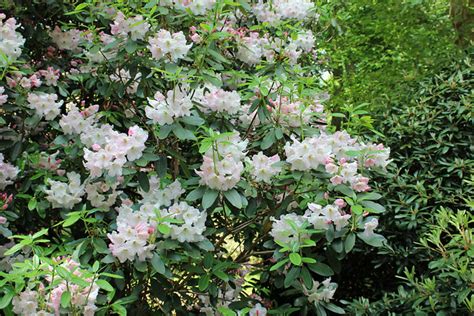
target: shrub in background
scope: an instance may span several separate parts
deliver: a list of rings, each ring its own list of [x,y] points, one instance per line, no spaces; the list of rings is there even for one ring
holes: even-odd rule
[[[317,21],[313,2],[302,0],[249,3],[245,1],[132,1],[113,3],[90,0],[71,6],[67,2],[35,1],[7,8],[0,21],[0,62],[2,66],[0,100],[2,105],[0,175],[2,194],[1,228],[3,248],[0,309],[6,314],[35,315],[149,314],[158,315],[265,315],[345,313],[334,298],[338,285],[330,277],[344,269],[342,259],[361,243],[380,248],[386,239],[375,231],[383,206],[377,202],[382,196],[371,189],[370,177],[384,171],[390,150],[327,124],[320,77],[320,64],[314,59],[316,36],[308,29]]]

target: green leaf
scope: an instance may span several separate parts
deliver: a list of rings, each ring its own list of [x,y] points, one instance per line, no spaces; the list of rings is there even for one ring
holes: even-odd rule
[[[107,281],[102,279],[98,279],[97,281],[96,279],[96,284],[102,289],[107,290],[105,291],[111,292],[115,291],[111,284]]]
[[[92,241],[93,244],[95,249],[98,253],[105,254],[109,253],[109,249],[105,241],[101,238],[93,238]]]
[[[349,253],[353,248],[355,244],[356,235],[354,233],[350,233],[346,238],[344,242],[344,248],[346,253]]]
[[[218,312],[223,316],[236,316],[237,314],[236,312],[231,309],[227,307],[221,306],[222,307],[218,307]]]
[[[186,200],[192,202],[202,198],[204,194],[205,190],[205,188],[203,187],[198,187],[192,191],[186,196]]]
[[[31,211],[35,209],[37,205],[37,201],[35,197],[33,197],[28,203],[28,209]]]
[[[60,303],[63,308],[67,308],[69,306],[71,299],[71,293],[68,291],[66,291],[62,293]]]
[[[353,205],[351,208],[352,212],[358,215],[362,214],[363,210],[363,207],[360,205]]]
[[[272,129],[266,134],[262,141],[260,145],[261,149],[265,150],[266,149],[270,148],[276,140],[274,130]]]
[[[92,271],[95,272],[97,272],[98,271],[100,267],[100,263],[99,261],[95,261],[92,267]]]
[[[358,199],[359,201],[370,200],[377,200],[381,198],[382,196],[383,195],[374,192],[370,192],[368,193],[360,194],[358,195]]]
[[[117,303],[116,303],[112,305],[112,309],[120,316],[127,316],[127,310],[124,306],[120,305]]]
[[[210,280],[210,276],[209,275],[205,275],[201,277],[198,283],[198,287],[200,291],[204,291],[208,288]]]
[[[63,227],[68,227],[72,225],[78,221],[81,217],[81,212],[73,212],[68,214],[68,218],[63,222]]]
[[[242,208],[242,202],[241,197],[237,190],[233,189],[224,192],[224,195],[227,200],[234,206],[239,209]]]
[[[344,185],[340,184],[342,185],[337,185],[334,189],[339,192],[340,192],[345,195],[351,197],[356,197],[355,193],[352,189],[345,185]]]
[[[333,312],[334,313],[343,315],[346,314],[345,310],[342,308],[335,305],[331,303],[327,303],[323,306],[327,309]]]
[[[302,267],[301,274],[301,276],[306,287],[307,288],[311,288],[313,285],[313,280],[311,275],[309,271],[306,267]]]
[[[16,244],[9,249],[4,253],[4,256],[8,256],[13,254],[15,253],[24,247],[25,246],[20,243],[18,244]]]
[[[166,269],[165,265],[161,259],[161,258],[158,253],[155,252],[151,260],[151,263],[156,272],[160,273],[161,274],[165,274],[166,270]]]
[[[220,270],[216,270],[218,271],[215,271],[212,273],[222,280],[226,282],[229,280],[229,276],[227,274]]]
[[[318,261],[315,259],[307,257],[303,257],[302,260],[303,263],[315,263]]]
[[[204,124],[205,122],[205,120],[198,116],[193,116],[194,115],[190,116],[186,116],[181,118],[181,121],[187,124],[195,126],[200,126]]]
[[[331,267],[326,264],[319,262],[318,262],[314,264],[308,264],[309,269],[318,274],[326,277],[334,275],[334,271],[331,268]]]
[[[150,184],[149,182],[148,175],[144,172],[139,172],[138,175],[137,174],[139,184],[143,191],[148,192],[150,188]]]
[[[287,274],[284,280],[284,284],[285,288],[287,288],[299,277],[301,269],[298,267],[293,266]]]
[[[128,40],[125,46],[127,53],[131,54],[135,52],[137,50],[138,46],[136,42],[130,39],[131,40]]]
[[[370,201],[361,201],[360,204],[362,204],[366,209],[369,213],[375,213],[377,214],[385,212],[385,208],[380,204]]]
[[[372,234],[367,236],[365,233],[361,232],[362,233],[358,233],[357,236],[358,237],[364,241],[365,243],[374,247],[379,247],[383,246],[386,241],[385,237],[379,234]]]
[[[170,226],[169,226],[165,224],[159,224],[157,227],[159,232],[165,235],[166,235],[170,234],[171,230]]]
[[[302,260],[301,256],[297,253],[290,253],[289,258],[292,264],[299,266],[302,264]]]
[[[179,124],[175,124],[173,130],[173,134],[181,140],[197,140],[197,139],[192,131],[189,130],[184,128],[180,125]]]
[[[197,243],[198,247],[206,251],[214,251],[215,249],[214,245],[207,239],[203,239],[205,240],[202,240]]]
[[[205,209],[207,209],[213,205],[219,194],[219,192],[211,189],[207,188],[203,196],[202,201],[202,207]]]
[[[287,263],[289,260],[287,257],[286,259],[279,261],[270,268],[270,271],[273,271],[278,269]]]
[[[80,287],[87,288],[90,286],[90,282],[87,281],[75,275],[71,274],[70,277],[71,277],[71,281],[76,284],[80,286]]]
[[[12,290],[8,288],[5,290],[7,290],[6,292],[0,300],[0,310],[4,309],[5,308],[9,305],[15,294],[16,293]]]

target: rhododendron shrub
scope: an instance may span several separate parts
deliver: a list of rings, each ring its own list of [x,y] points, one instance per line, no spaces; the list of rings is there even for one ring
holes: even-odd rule
[[[318,8],[309,0],[287,0],[267,2],[195,1],[133,1],[125,5],[96,1],[83,2],[75,7],[59,6],[45,20],[32,22],[27,12],[38,7],[10,8],[0,15],[0,51],[3,70],[0,77],[1,131],[0,179],[2,251],[0,309],[22,315],[73,315],[136,314],[255,315],[301,313],[311,314],[344,313],[337,299],[337,274],[345,255],[362,242],[378,248],[385,240],[377,231],[378,217],[385,209],[376,202],[381,196],[371,189],[371,175],[384,170],[389,160],[389,149],[380,144],[367,143],[361,135],[351,135],[331,125],[331,114],[324,109],[323,65],[318,59],[317,35],[311,31],[317,24]]]

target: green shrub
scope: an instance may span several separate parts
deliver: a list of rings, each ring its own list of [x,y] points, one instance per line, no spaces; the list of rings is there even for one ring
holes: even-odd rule
[[[427,309],[456,311],[461,308],[465,309],[463,287],[451,284],[456,276],[440,272],[448,263],[442,261],[426,248],[444,225],[454,225],[445,219],[450,218],[449,209],[465,210],[466,198],[474,195],[473,187],[466,180],[472,172],[474,164],[473,150],[474,138],[472,126],[472,68],[470,59],[465,59],[444,70],[434,77],[421,82],[418,88],[411,94],[412,102],[405,104],[392,104],[386,114],[374,121],[387,137],[383,141],[391,147],[391,157],[395,160],[390,169],[391,175],[384,195],[387,213],[381,224],[384,228],[388,242],[388,247],[378,251],[378,255],[360,250],[356,261],[353,256],[346,260],[357,263],[362,275],[356,280],[340,276],[348,281],[340,287],[347,285],[354,296],[363,296],[373,301],[368,308],[368,300],[361,298],[352,305],[354,312],[364,310],[369,314],[377,314],[383,311],[393,310],[397,313]],[[400,281],[396,276],[404,273],[408,288],[399,285]],[[448,289],[451,285],[459,290],[460,301]],[[422,237],[422,247],[415,247]],[[379,267],[379,269],[366,269],[367,266]],[[454,259],[457,255],[450,252],[449,256]],[[451,236],[447,243],[457,238]],[[384,293],[388,293],[383,298],[379,297]],[[363,280],[373,280],[364,284]]]
[[[397,292],[385,295],[383,299],[371,304],[368,300],[363,298],[351,303],[348,308],[356,315],[374,315],[383,312],[392,315],[433,315],[467,315],[474,312],[474,247],[472,226],[474,222],[474,216],[471,212],[464,210],[452,211],[442,206],[435,216],[434,224],[428,226],[427,235],[420,240],[420,251],[424,251],[430,259],[428,274],[418,277],[415,269],[406,268],[404,272],[405,287],[400,286]]]

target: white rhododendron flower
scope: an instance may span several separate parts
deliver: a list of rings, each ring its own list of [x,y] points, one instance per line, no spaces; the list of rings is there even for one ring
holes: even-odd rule
[[[49,34],[56,45],[59,49],[64,50],[70,50],[75,52],[79,50],[79,45],[81,41],[82,31],[75,29],[71,29],[66,31],[62,31],[57,25]]]
[[[244,168],[242,161],[245,156],[244,151],[247,145],[248,141],[242,141],[237,131],[230,135],[220,138],[217,144],[216,148],[212,148],[208,149],[203,157],[203,162],[200,169],[196,172],[201,178],[200,183],[209,187],[209,188],[221,191],[226,191],[232,189],[239,181]]]
[[[135,41],[138,40],[142,40],[145,38],[146,34],[150,28],[150,24],[143,20],[143,16],[139,15],[128,19],[125,16],[122,12],[118,12],[114,20],[114,22],[111,26],[111,34],[113,35],[126,37],[130,34],[131,39]]]
[[[174,62],[185,57],[193,44],[186,44],[186,39],[182,31],[171,34],[169,31],[161,29],[154,37],[149,38],[149,45],[148,47],[151,53],[153,58],[158,59],[165,58],[163,57],[169,58]]]
[[[56,94],[38,93],[28,93],[28,102],[27,106],[32,109],[36,110],[36,112],[40,117],[44,117],[45,119],[50,121],[56,118],[60,113],[60,109],[64,101],[55,102],[58,100],[58,96]]]
[[[209,91],[205,92],[202,98],[201,102],[204,107],[204,112],[214,112],[221,113],[236,114],[240,110],[241,106],[240,101],[241,101],[239,93],[235,91],[226,91],[222,89],[219,89],[213,86],[209,86]]]
[[[0,155],[0,190],[6,189],[5,188],[5,187],[13,183],[13,181],[16,177],[19,172],[19,169],[13,165],[9,163],[4,161],[4,156],[1,152]]]
[[[203,15],[214,7],[216,0],[174,0],[175,6],[177,8],[182,10],[189,9],[193,14],[198,15]]]
[[[337,288],[337,284],[332,282],[331,283],[331,278],[327,278],[321,283],[317,281],[313,280],[313,286],[311,290],[307,290],[308,301],[312,303],[322,302],[329,302],[333,297]]]
[[[50,186],[50,188],[45,190],[46,195],[46,199],[51,203],[54,208],[59,208],[72,209],[76,203],[80,203],[84,194],[84,186],[85,185],[81,184],[80,174],[73,172],[69,172],[67,176],[69,183],[48,179],[48,183]]]
[[[6,19],[6,15],[0,12],[0,52],[6,55],[8,59],[13,61],[20,57],[22,51],[21,48],[25,42],[25,38],[19,33],[15,30],[20,26],[16,22],[16,18],[10,18],[4,21]]]
[[[146,116],[151,119],[153,123],[161,125],[172,124],[175,118],[187,116],[190,116],[193,105],[191,98],[186,89],[183,87],[176,86],[175,89],[167,92],[166,97],[159,92],[154,95],[154,99],[148,98],[149,105],[145,109]]]
[[[251,160],[247,161],[250,165],[252,171],[251,172],[252,176],[254,177],[256,181],[262,181],[267,183],[271,183],[271,178],[276,175],[281,171],[281,166],[277,165],[278,162],[280,162],[280,158],[277,154],[270,157],[265,156],[262,152],[257,153],[259,154],[253,156]]]
[[[205,223],[207,214],[189,205],[185,202],[174,203],[170,208],[160,210],[160,217],[170,218],[180,221],[176,224],[166,223],[164,224],[170,227],[170,233],[163,236],[183,242],[197,242],[204,239],[203,235],[202,235],[206,228]]]
[[[152,251],[155,247],[155,245],[149,243],[149,239],[154,231],[154,224],[150,222],[147,214],[139,211],[133,211],[130,207],[123,205],[117,209],[118,215],[116,220],[117,224],[117,230],[109,234],[108,237],[110,239],[111,243],[109,247],[113,255],[118,258],[120,262],[124,262],[128,260],[133,261],[137,257],[140,262],[152,257]]]

